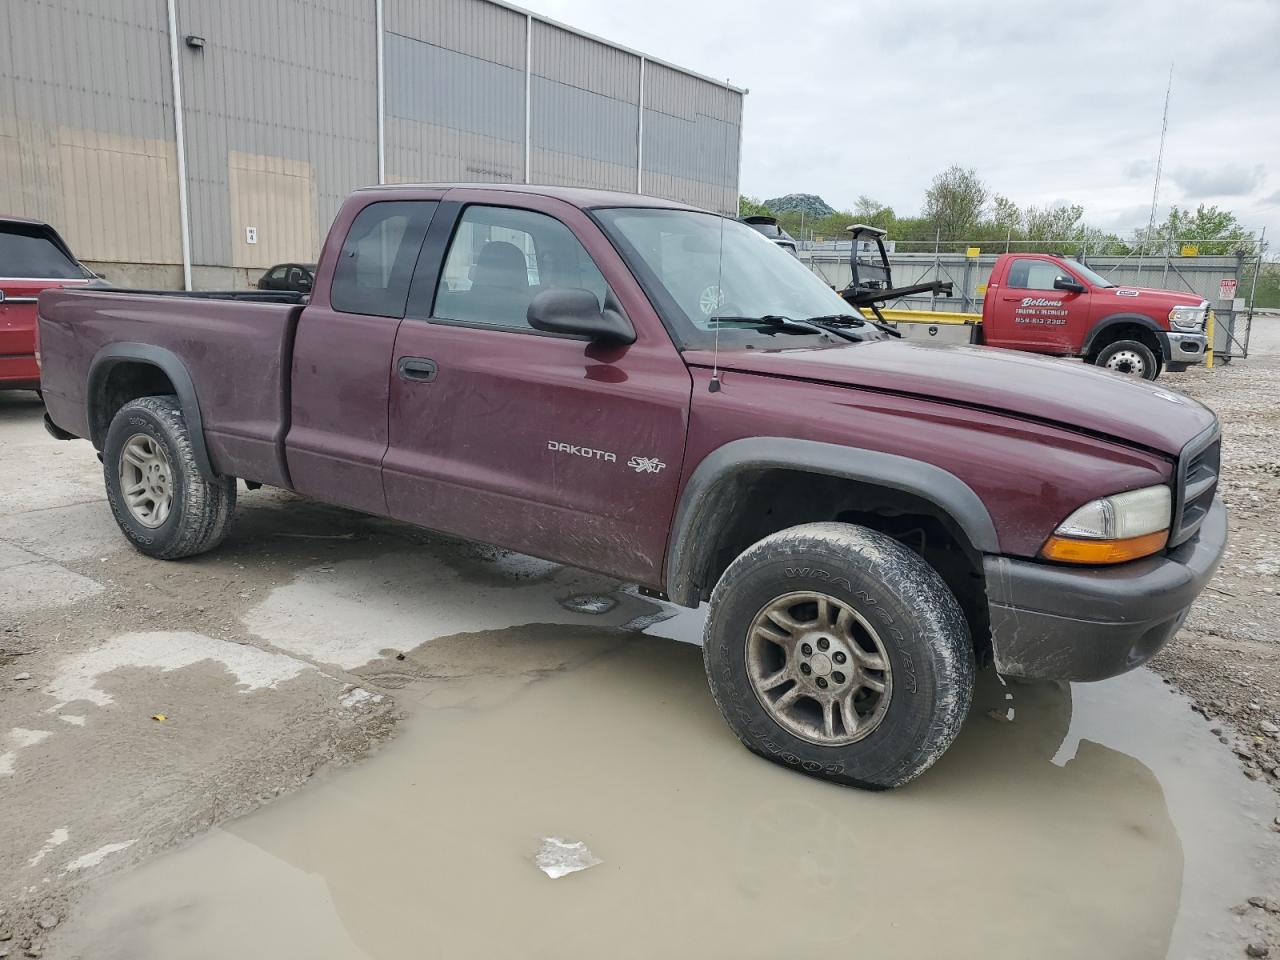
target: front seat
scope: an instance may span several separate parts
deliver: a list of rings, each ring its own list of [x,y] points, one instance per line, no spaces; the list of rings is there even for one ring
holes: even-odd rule
[[[504,241],[489,241],[482,247],[470,274],[471,286],[465,297],[465,311],[469,320],[506,326],[527,326],[526,314],[530,298],[527,263],[523,252],[514,244]]]

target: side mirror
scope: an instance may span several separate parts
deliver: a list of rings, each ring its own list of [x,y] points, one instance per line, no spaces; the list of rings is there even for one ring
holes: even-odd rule
[[[1083,293],[1086,289],[1084,285],[1071,278],[1059,276],[1055,278],[1054,285],[1054,289],[1062,290],[1074,293]]]
[[[635,333],[629,321],[613,308],[602,310],[598,298],[591,291],[575,288],[554,288],[541,291],[533,297],[525,315],[531,328],[541,331],[587,337],[592,340],[623,344],[635,343]]]

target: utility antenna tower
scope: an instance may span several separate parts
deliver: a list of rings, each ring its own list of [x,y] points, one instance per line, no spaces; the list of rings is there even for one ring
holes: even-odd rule
[[[1171,63],[1162,120],[1162,128],[1156,166],[1152,201],[1149,219],[1147,237],[1148,241],[1153,237],[1156,221],[1164,152],[1167,132],[1169,108],[1171,93],[1173,70],[1173,66]]]

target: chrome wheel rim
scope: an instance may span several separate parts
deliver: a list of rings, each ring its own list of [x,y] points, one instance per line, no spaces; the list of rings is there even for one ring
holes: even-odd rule
[[[831,595],[813,591],[788,592],[766,604],[754,617],[746,637],[746,667],[756,697],[776,723],[795,736],[820,746],[836,746],[860,741],[874,731],[884,719],[892,694],[892,671],[888,653],[878,633],[856,609]]]
[[[150,435],[139,433],[131,436],[124,444],[119,459],[119,472],[120,486],[125,505],[135,519],[145,527],[154,528],[163,524],[170,514],[173,501],[173,472],[168,459],[159,443]]]
[[[1145,375],[1146,365],[1142,357],[1137,352],[1130,350],[1121,350],[1108,358],[1105,367],[1114,371],[1141,377]]]

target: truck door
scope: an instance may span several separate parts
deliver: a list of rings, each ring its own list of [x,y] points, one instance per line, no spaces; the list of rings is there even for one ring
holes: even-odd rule
[[[290,404],[291,412],[286,451],[291,483],[298,492],[370,513],[387,514],[380,467],[387,448],[388,375],[397,330],[403,318],[413,272],[429,224],[438,204],[433,200],[386,199],[360,206],[349,202],[334,225],[328,242],[341,244],[335,255],[323,257],[314,298],[301,314],[294,343]]]
[[[650,584],[659,583],[666,540],[674,508],[686,433],[692,381],[686,367],[625,265],[584,213],[558,200],[521,197],[521,208],[501,206],[511,195],[479,193],[488,203],[444,204],[425,246],[406,318],[396,339],[390,385],[390,443],[382,470],[391,515],[438,530]],[[608,345],[532,330],[525,317],[530,300],[540,291],[559,287],[585,288],[629,318],[638,335],[634,345]]]
[[[989,288],[987,296],[996,298],[991,316],[984,320],[984,340],[987,345],[1051,354],[1068,355],[1073,353],[1073,343],[1079,343],[1078,331],[1088,325],[1089,297],[1087,284],[1082,292],[1057,289],[1054,282],[1059,278],[1081,282],[1055,258],[1028,255],[1012,258],[1002,282],[996,289]]]

